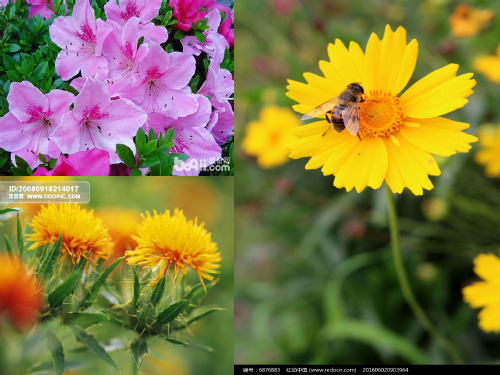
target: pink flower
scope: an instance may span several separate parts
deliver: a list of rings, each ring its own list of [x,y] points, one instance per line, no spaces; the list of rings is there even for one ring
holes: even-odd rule
[[[110,0],[105,4],[104,8],[108,19],[117,23],[122,26],[129,20],[134,17],[138,17],[140,21],[139,25],[140,35],[145,37],[145,41],[159,44],[165,42],[168,38],[168,33],[166,29],[155,25],[151,22],[159,13],[162,0],[121,0],[119,6],[114,0]]]
[[[180,30],[187,31],[191,30],[191,24],[196,22],[197,20],[205,18],[207,11],[201,9],[212,9],[215,4],[215,0],[171,0],[169,4],[172,8],[174,17],[178,20],[177,26]]]
[[[109,176],[110,172],[110,157],[108,152],[98,149],[91,149],[93,150],[79,152],[67,157],[62,155],[56,163],[54,169],[48,170],[44,167],[39,167],[33,174],[33,176]]]
[[[132,100],[138,105],[142,107],[147,113],[160,112],[172,118],[184,117],[196,111],[198,107],[198,103],[188,84],[195,72],[195,58],[191,55],[185,54],[178,52],[166,53],[160,45],[152,45],[147,55],[141,62],[138,67],[138,73],[136,79],[130,86],[123,90],[123,96]]]
[[[49,93],[44,95],[31,82],[25,81],[20,83],[13,82],[7,97],[10,112],[0,119],[0,147],[25,159],[32,168],[39,164],[38,159],[39,153],[53,157],[59,157],[59,150],[52,138],[53,131],[61,124],[62,117],[68,110],[74,99],[74,95],[68,92],[60,90],[53,90]]]
[[[234,10],[229,11],[229,9],[224,9],[226,16],[225,20],[221,23],[219,30],[219,33],[223,35],[231,47],[234,47],[234,29],[230,27],[234,24]]]
[[[99,19],[96,22],[94,11],[90,5],[89,0],[76,0],[73,10],[72,16],[62,17],[57,17],[49,28],[51,40],[63,50],[59,52],[55,64],[56,72],[63,80],[67,80],[76,75],[80,70],[83,77],[90,77],[98,73],[106,75],[108,71],[108,66],[107,61],[101,54],[104,41],[108,35],[112,30],[112,26]]]
[[[222,63],[225,51],[230,45],[223,35],[219,34],[217,31],[221,22],[221,16],[219,10],[212,10],[207,14],[209,28],[202,33],[205,37],[205,42],[201,43],[196,36],[185,36],[181,41],[184,53],[190,53],[198,56],[201,52],[205,52],[211,59],[214,64],[219,65]]]
[[[103,82],[88,78],[80,93],[75,99],[73,110],[63,116],[62,123],[54,132],[53,138],[62,152],[70,154],[95,148],[101,149],[109,152],[111,163],[117,163],[121,160],[115,152],[117,144],[124,144],[135,151],[135,147],[132,139],[135,135],[138,128],[144,124],[147,118],[146,113],[130,101],[126,99],[111,100],[109,92]]]
[[[206,80],[203,84],[198,93],[210,97],[210,101],[214,109],[208,128],[212,133],[219,144],[224,143],[229,137],[234,135],[234,111],[231,103],[232,99],[231,97],[234,92],[234,81],[230,72],[225,69],[221,69],[212,62],[209,67]]]
[[[54,13],[49,7],[53,8],[53,4],[52,0],[27,0],[27,3],[31,4],[29,18],[33,17],[39,14],[40,15],[44,18],[47,19],[51,18]]]
[[[109,34],[108,38],[105,40],[102,51],[102,55],[106,57],[108,61],[109,71],[109,79],[106,80],[115,86],[112,91],[117,91],[132,80],[136,72],[139,63],[148,53],[148,48],[144,43],[137,48],[138,40],[140,39],[139,28],[139,24],[140,20],[136,17],[132,17],[122,27],[113,22],[113,32]]]
[[[174,145],[170,151],[173,152],[187,154],[190,158],[185,162],[184,167],[189,166],[189,168],[174,168],[174,175],[194,176],[199,175],[202,167],[208,166],[220,159],[222,151],[212,135],[205,127],[210,119],[211,109],[211,105],[208,99],[198,94],[196,98],[199,104],[198,109],[194,113],[182,118],[174,119],[159,113],[153,113],[148,116],[148,122],[146,127],[152,127],[157,133],[162,132],[174,127]]]
[[[7,6],[8,2],[11,1],[9,2],[14,2],[14,0],[0,0],[0,7],[3,7]]]

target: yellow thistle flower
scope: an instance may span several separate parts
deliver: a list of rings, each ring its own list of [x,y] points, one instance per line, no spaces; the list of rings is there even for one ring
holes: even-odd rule
[[[36,323],[38,313],[41,309],[42,305],[42,290],[41,286],[34,276],[28,272],[20,259],[9,256],[5,254],[0,254],[0,318],[6,313],[17,328],[22,329],[28,328]]]
[[[478,315],[479,319],[479,327],[486,332],[500,332],[500,258],[493,254],[480,254],[474,260],[474,271],[483,281],[476,282],[462,289],[464,301],[468,303],[473,308],[482,308]]]
[[[296,138],[290,134],[290,130],[300,125],[300,121],[292,111],[287,108],[283,108],[275,106],[270,106],[265,108],[261,111],[259,119],[249,123],[246,128],[246,134],[243,140],[242,146],[244,151],[249,155],[256,157],[258,165],[263,168],[272,168],[284,164],[288,159],[289,150],[288,145]]]
[[[467,152],[471,147],[468,143],[477,141],[477,137],[461,132],[470,125],[440,117],[465,105],[475,83],[471,73],[456,76],[458,65],[450,64],[427,75],[408,88],[403,95],[398,96],[411,78],[417,60],[418,46],[416,39],[406,44],[406,30],[401,27],[394,32],[387,25],[382,41],[373,32],[364,53],[357,43],[351,42],[348,50],[339,39],[328,46],[329,61],[320,61],[320,67],[325,77],[304,73],[307,84],[289,80],[287,96],[300,103],[293,107],[298,113],[304,113],[340,94],[350,83],[359,82],[364,89],[364,102],[360,103],[359,138],[346,131],[338,132],[329,129],[330,125],[325,119],[297,128],[291,132],[300,138],[290,146],[292,158],[311,157],[305,169],[316,169],[321,167],[324,175],[335,175],[334,186],[360,192],[367,186],[378,189],[385,180],[393,192],[401,193],[406,186],[416,195],[421,195],[424,189],[430,190],[433,186],[427,175],[440,175],[440,170],[431,154],[449,156],[458,152]]]
[[[500,43],[497,48],[497,54],[495,55],[481,56],[477,57],[474,61],[474,69],[478,71],[491,81],[495,83],[500,83]]]
[[[91,264],[95,264],[95,260],[100,258],[105,259],[111,254],[113,245],[107,229],[99,218],[95,217],[93,210],[88,211],[75,204],[50,204],[41,208],[30,224],[34,233],[26,235],[28,240],[35,243],[27,250],[30,250],[49,243],[55,243],[62,233],[62,246],[61,251],[63,255],[61,261],[69,255],[73,264],[78,263],[82,257],[88,259]],[[90,253],[89,257],[86,255]]]
[[[211,240],[211,235],[204,227],[204,223],[198,224],[197,218],[188,221],[181,210],[175,209],[173,215],[167,210],[162,215],[153,210],[153,216],[148,212],[142,216],[142,222],[137,229],[138,235],[133,237],[139,245],[134,249],[126,252],[128,264],[137,264],[144,268],[155,267],[163,268],[151,285],[156,284],[166,273],[170,265],[174,265],[174,283],[177,278],[179,270],[185,275],[188,267],[193,269],[198,275],[200,282],[204,285],[203,279],[212,280],[220,267],[221,256],[217,249],[217,244]]]
[[[484,166],[486,175],[490,177],[500,177],[500,127],[495,128],[488,126],[482,126],[479,131],[479,139],[480,149],[475,156],[475,160],[480,164]]]
[[[461,38],[473,36],[485,29],[494,18],[495,14],[492,10],[486,9],[480,9],[461,4],[455,8],[455,10],[449,20],[452,33],[456,38]]]

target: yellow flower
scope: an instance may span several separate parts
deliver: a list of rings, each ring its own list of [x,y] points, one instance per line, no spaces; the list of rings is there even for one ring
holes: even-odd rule
[[[480,9],[461,4],[455,8],[455,10],[449,20],[452,33],[455,37],[460,38],[473,36],[487,27],[489,23],[493,20],[495,14],[492,10],[486,9]]]
[[[288,159],[289,150],[288,145],[296,138],[290,134],[290,130],[302,124],[289,108],[283,108],[275,106],[270,106],[265,108],[261,111],[259,119],[248,124],[246,130],[246,134],[242,145],[243,149],[248,155],[255,156],[259,166],[263,168],[270,168],[284,164]]]
[[[73,264],[78,263],[82,257],[87,258],[91,264],[95,264],[95,260],[99,258],[106,259],[112,252],[112,242],[107,229],[99,218],[95,217],[93,210],[88,211],[75,204],[50,204],[41,208],[30,224],[33,233],[27,235],[27,239],[35,243],[28,249],[30,250],[49,243],[55,243],[62,233],[62,246],[61,251],[63,255],[60,261],[69,255]],[[90,256],[86,255],[90,252]]]
[[[364,53],[358,44],[351,42],[348,50],[339,39],[328,47],[329,61],[320,61],[320,67],[325,77],[304,73],[307,84],[289,80],[288,96],[299,103],[293,107],[298,113],[304,113],[338,95],[351,83],[359,82],[364,89],[364,102],[360,103],[360,122],[359,133],[361,140],[347,131],[337,132],[333,130],[325,131],[331,126],[325,119],[297,128],[291,132],[300,138],[290,146],[292,158],[311,157],[305,169],[316,169],[321,167],[324,175],[335,175],[334,186],[360,192],[367,186],[378,189],[385,180],[393,192],[401,193],[406,186],[415,194],[420,196],[425,188],[430,190],[433,186],[427,175],[440,175],[440,170],[431,153],[445,156],[468,151],[477,138],[462,132],[470,125],[440,117],[465,105],[475,83],[471,73],[456,76],[458,65],[450,64],[427,75],[408,88],[403,95],[398,96],[411,78],[417,60],[418,46],[416,39],[406,44],[406,30],[400,26],[394,33],[388,25],[381,41],[373,32]]]
[[[474,271],[483,281],[476,282],[462,289],[464,300],[473,308],[483,308],[479,313],[479,327],[486,332],[500,332],[500,258],[493,254],[480,254],[474,260]]]
[[[162,215],[153,210],[153,216],[148,212],[142,216],[142,222],[137,229],[138,236],[133,237],[139,245],[134,249],[126,252],[128,264],[139,264],[142,268],[157,267],[162,269],[152,284],[156,284],[166,273],[170,265],[174,265],[174,283],[177,278],[179,269],[184,275],[188,267],[193,269],[197,274],[202,284],[204,284],[203,279],[212,280],[220,267],[221,256],[217,249],[217,244],[211,240],[211,235],[204,227],[204,223],[198,224],[197,218],[188,221],[181,210],[175,209],[173,215],[167,210]]]
[[[28,328],[36,323],[38,313],[41,309],[42,305],[42,293],[41,286],[34,276],[27,271],[20,259],[9,256],[5,254],[0,254],[0,317],[7,313],[9,318],[17,328],[22,329]]]
[[[497,49],[497,54],[495,55],[481,56],[477,57],[474,61],[474,68],[486,77],[486,78],[495,83],[500,83],[500,43]]]
[[[475,156],[475,160],[480,164],[484,166],[486,175],[490,177],[500,177],[500,127],[493,128],[488,126],[484,126],[480,128],[479,135],[479,139],[480,149]]]

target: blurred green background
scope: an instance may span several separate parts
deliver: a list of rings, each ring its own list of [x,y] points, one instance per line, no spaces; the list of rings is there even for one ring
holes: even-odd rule
[[[392,261],[384,191],[368,189],[359,194],[333,188],[333,176],[324,177],[320,170],[304,171],[307,158],[289,161],[286,165],[264,171],[240,149],[246,124],[257,118],[261,109],[270,103],[290,108],[295,103],[285,96],[286,78],[304,82],[302,72],[320,74],[318,60],[327,60],[327,45],[338,37],[346,44],[352,40],[365,47],[370,34],[375,31],[381,39],[386,23],[395,30],[400,25],[406,28],[408,41],[416,37],[419,44],[419,54],[415,71],[409,85],[434,70],[451,62],[460,64],[459,74],[474,71],[477,84],[467,106],[446,117],[471,123],[470,133],[475,134],[482,123],[500,123],[500,86],[491,83],[473,69],[473,59],[479,55],[493,55],[500,41],[500,1],[467,1],[468,5],[492,9],[497,15],[490,27],[472,38],[458,39],[452,36],[448,21],[458,2],[449,0],[399,1],[361,1],[239,0],[236,13],[237,49],[237,158],[238,173],[235,181],[236,201],[235,363],[342,364],[374,364],[449,363],[449,359],[438,345],[421,327],[402,297]],[[500,363],[500,335],[483,333],[477,326],[477,312],[462,301],[461,288],[476,279],[472,264],[474,256],[483,252],[498,253],[500,246],[500,180],[485,177],[483,168],[474,162],[473,157],[478,147],[475,143],[470,153],[437,159],[443,175],[431,178],[435,187],[419,198],[406,191],[397,197],[405,265],[418,300],[440,331],[454,343],[467,363]]]
[[[123,220],[120,216],[121,211],[142,213],[147,210],[161,212],[177,208],[182,209],[188,219],[198,218],[212,234],[212,238],[217,244],[223,259],[219,283],[209,290],[201,306],[218,306],[226,309],[199,321],[178,336],[186,341],[206,345],[213,348],[214,352],[183,348],[156,338],[148,340],[149,351],[138,374],[168,375],[233,374],[233,329],[234,199],[232,178],[199,177],[195,178],[185,177],[138,178],[132,177],[65,177],[56,179],[64,181],[74,180],[90,181],[90,203],[82,207],[96,210],[96,217],[111,209],[117,222]],[[64,345],[68,371],[64,374],[110,374],[116,372],[97,356],[81,350],[69,328],[55,323],[40,325],[32,331],[25,334],[4,331],[2,337],[8,337],[7,342],[0,342],[7,351],[10,361],[17,361],[27,367],[32,367],[32,374],[51,374],[51,359],[43,332],[49,328],[60,338]],[[124,374],[130,373],[131,353],[127,347],[134,335],[106,322],[88,329],[107,349]],[[12,243],[16,244],[16,215],[6,215],[0,222],[0,232],[8,235]],[[39,205],[22,205],[21,220],[26,229]],[[21,181],[38,181],[44,178],[25,177]],[[196,275],[190,275],[191,286],[198,283]],[[6,252],[3,238],[0,245],[0,252]],[[2,363],[0,367],[0,374],[7,370]],[[122,271],[131,268],[122,264]],[[54,176],[44,180],[55,181]]]

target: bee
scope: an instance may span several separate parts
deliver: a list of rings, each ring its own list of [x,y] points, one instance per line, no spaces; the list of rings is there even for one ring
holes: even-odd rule
[[[308,120],[319,116],[325,114],[326,120],[330,123],[332,128],[339,132],[347,129],[350,134],[357,135],[360,140],[361,139],[358,133],[359,129],[359,122],[360,118],[359,113],[359,104],[364,101],[364,90],[360,83],[351,83],[342,91],[340,95],[312,109],[302,116],[302,120]],[[330,128],[330,127],[323,133],[323,137]]]

